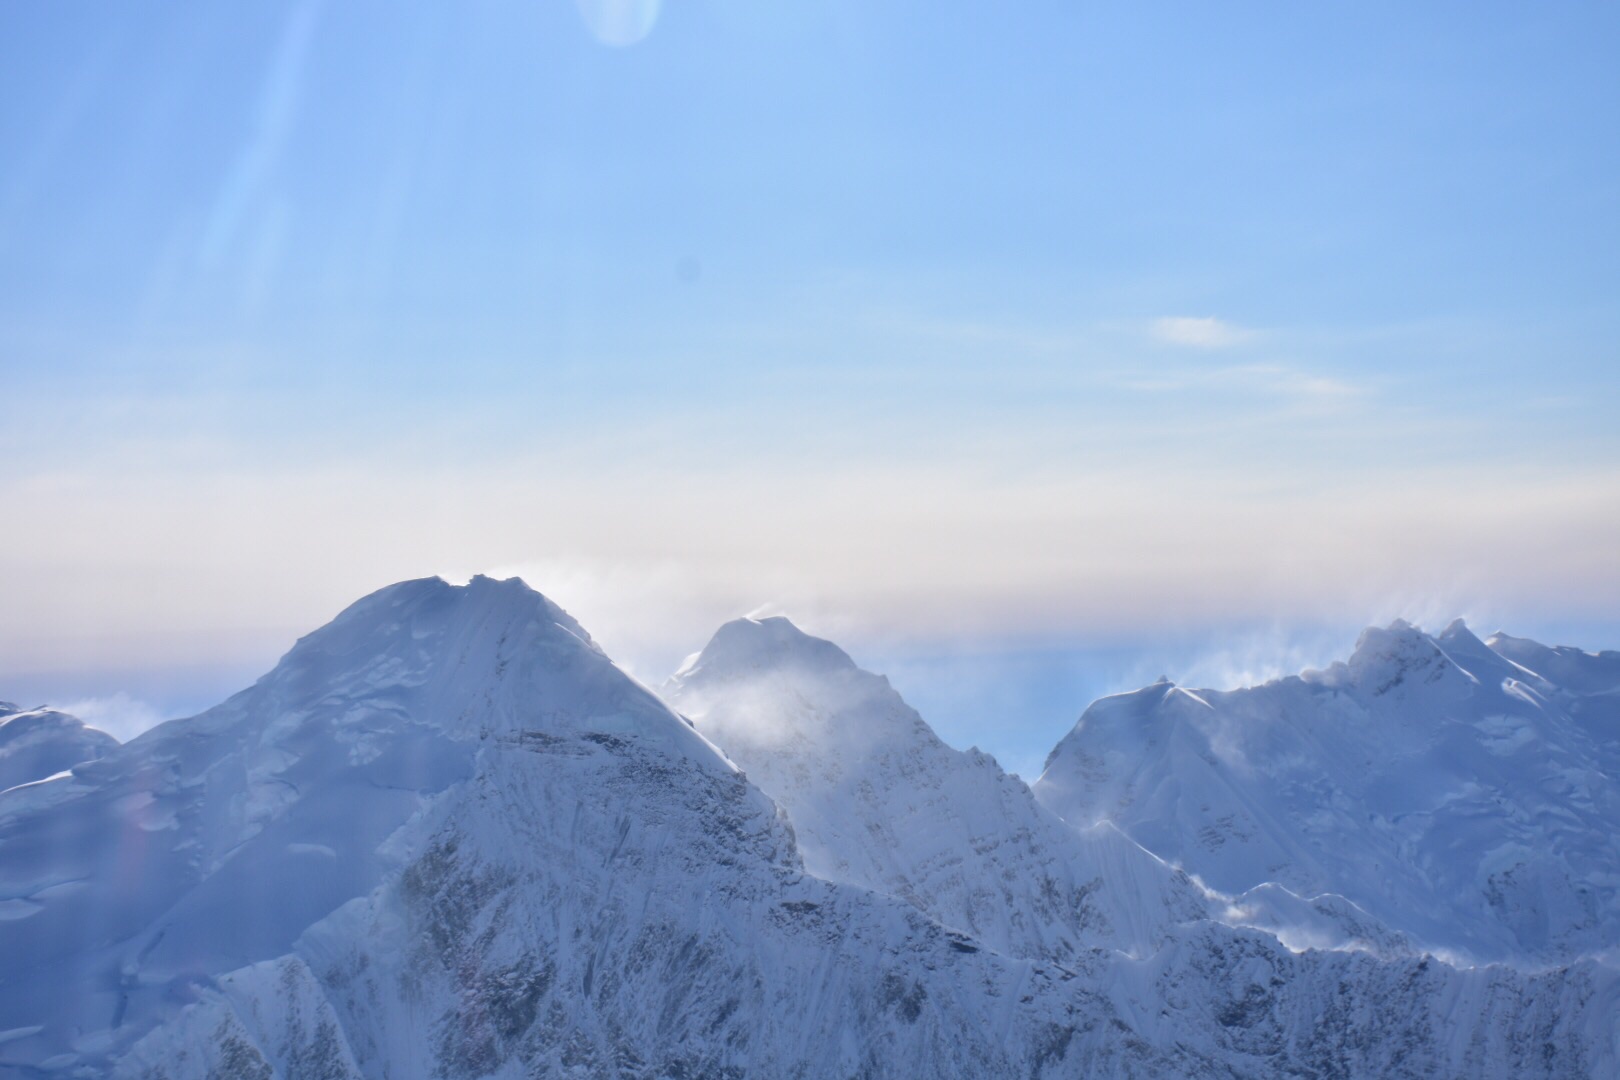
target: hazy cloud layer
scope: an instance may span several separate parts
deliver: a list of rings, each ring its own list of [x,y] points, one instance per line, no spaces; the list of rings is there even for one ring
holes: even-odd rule
[[[61,711],[77,717],[92,727],[105,731],[121,741],[126,741],[166,719],[156,707],[122,692],[113,695],[69,701],[55,705]]]
[[[1171,316],[1158,318],[1151,324],[1150,331],[1154,339],[1167,344],[1202,349],[1219,349],[1230,348],[1252,340],[1256,335],[1253,331],[1214,317]]]
[[[692,472],[649,465],[638,472],[583,471],[567,457],[536,456],[500,469],[375,471],[359,466],[185,476],[101,475],[29,486],[30,525],[0,534],[0,570],[12,584],[0,626],[0,647],[13,670],[202,659],[283,645],[365,591],[402,577],[515,571],[574,611],[593,632],[628,658],[694,649],[720,620],[770,604],[824,621],[822,628],[910,637],[1120,635],[1254,618],[1379,620],[1424,609],[1600,615],[1620,605],[1620,481],[1607,469],[1547,471],[1506,478],[1495,469],[1433,469],[1322,481],[1286,469],[1252,477],[1189,467],[1176,474],[1140,468],[1006,471],[959,461],[821,468],[763,464]]]

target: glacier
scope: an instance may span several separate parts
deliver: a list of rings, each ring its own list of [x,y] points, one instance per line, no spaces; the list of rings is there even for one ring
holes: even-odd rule
[[[298,642],[269,674],[222,704],[0,793],[0,995],[0,1071],[20,1076],[240,1077],[1599,1076],[1615,1073],[1620,990],[1601,939],[1612,833],[1579,837],[1609,812],[1597,779],[1564,796],[1575,821],[1499,811],[1521,834],[1538,820],[1570,839],[1542,845],[1556,870],[1593,891],[1597,923],[1566,919],[1538,937],[1485,902],[1456,941],[1342,877],[1326,855],[1258,881],[1220,875],[1152,830],[1149,790],[1186,790],[1148,775],[1158,760],[1128,740],[1130,720],[1174,762],[1199,752],[1192,736],[1162,733],[1187,719],[1139,701],[1092,706],[1130,715],[1076,727],[1033,787],[1003,773],[988,755],[949,749],[884,681],[782,619],[729,623],[659,696],[623,673],[569,615],[520,581],[475,578],[463,587],[430,578],[381,589]],[[1544,713],[1490,693],[1480,751],[1507,762],[1520,720],[1570,742],[1526,783],[1543,792],[1608,769],[1614,713],[1600,658],[1554,653],[1570,672],[1534,669],[1532,644],[1493,644]],[[1266,867],[1311,841],[1281,820],[1238,865]],[[1430,704],[1470,692],[1449,673],[1430,683],[1411,666],[1395,690]],[[1355,662],[1319,685],[1352,700],[1363,677]],[[1396,899],[1450,897],[1456,874]],[[1455,836],[1488,831],[1459,806]],[[1058,785],[1072,766],[1097,801]],[[1203,805],[1165,802],[1179,825]],[[1314,948],[1289,939],[1305,927],[1324,937]],[[1220,792],[1243,797],[1237,773]]]

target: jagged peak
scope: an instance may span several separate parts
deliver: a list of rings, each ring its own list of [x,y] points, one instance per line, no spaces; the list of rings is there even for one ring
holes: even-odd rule
[[[1468,626],[1464,618],[1456,617],[1442,630],[1438,639],[1443,642],[1460,641],[1483,644]]]
[[[1158,713],[1159,708],[1177,687],[1167,676],[1161,676],[1158,680],[1144,687],[1098,698],[1085,708],[1074,725],[1050,751],[1043,766],[1043,771],[1048,770],[1070,744],[1078,745],[1085,740],[1087,728],[1100,728],[1133,729],[1141,726]]]
[[[1537,678],[1535,674],[1501,653],[1471,631],[1461,618],[1452,621],[1435,640],[1450,659],[1476,678],[1485,681],[1487,677],[1498,681],[1502,678]]]
[[[1386,628],[1370,627],[1359,636],[1355,649],[1344,669],[1353,683],[1376,697],[1398,690],[1403,695],[1418,687],[1473,685],[1478,682],[1475,676],[1458,664],[1449,653],[1446,644],[1403,619],[1396,619]],[[1458,630],[1449,641],[1450,647],[1463,651],[1469,641],[1478,641],[1457,620],[1447,630]]]
[[[1374,647],[1386,641],[1422,641],[1428,636],[1417,626],[1403,618],[1396,618],[1384,627],[1372,625],[1365,628],[1358,637],[1355,651],[1360,651],[1368,647]]]
[[[1360,633],[1347,663],[1353,669],[1362,664],[1377,662],[1396,656],[1412,654],[1426,655],[1441,651],[1436,640],[1415,625],[1401,618],[1396,618],[1385,627],[1369,626]]]
[[[875,752],[877,747],[923,746],[944,750],[944,744],[883,676],[864,670],[836,644],[805,632],[783,616],[735,619],[721,626],[701,653],[665,684],[665,696],[701,730],[732,751],[743,745],[792,746],[800,753],[814,754],[837,750],[835,756]]]

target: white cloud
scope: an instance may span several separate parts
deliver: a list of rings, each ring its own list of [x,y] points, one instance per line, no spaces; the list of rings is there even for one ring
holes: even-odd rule
[[[1248,389],[1293,399],[1323,401],[1355,398],[1365,394],[1365,388],[1342,379],[1318,374],[1279,364],[1253,364],[1225,369],[1218,374],[1221,379]]]
[[[1203,394],[1222,393],[1316,409],[1344,406],[1365,399],[1372,389],[1368,386],[1282,364],[1256,363],[1211,368],[1206,366],[1185,367],[1144,377],[1131,376],[1118,380],[1117,385],[1139,393],[1167,394],[1197,392]]]
[[[1175,464],[1114,461],[1017,471],[948,460],[858,467],[752,467],[690,472],[649,466],[633,476],[578,475],[533,459],[479,473],[380,475],[344,471],[252,478],[231,472],[174,486],[151,483],[31,500],[51,529],[0,534],[0,575],[16,582],[0,622],[0,654],[17,672],[214,663],[247,619],[275,641],[263,650],[266,668],[277,651],[370,588],[449,567],[517,572],[573,612],[609,652],[655,684],[724,621],[769,602],[829,638],[957,639],[1014,635],[1140,636],[1162,628],[1257,619],[1387,621],[1391,597],[1435,594],[1451,614],[1488,599],[1506,613],[1600,616],[1620,601],[1613,551],[1620,540],[1620,484],[1607,469],[1520,470],[1505,500],[1501,468],[1376,467],[1345,478],[1308,461],[1253,469],[1181,459]],[[158,718],[138,703],[116,697],[81,709],[126,734]],[[1245,655],[1224,658],[1233,678],[1263,677]],[[96,544],[106,519],[120,522],[119,545]]]
[[[1151,656],[1135,667],[1131,677],[1121,683],[1120,689],[1130,689],[1145,683],[1161,672],[1183,687],[1223,690],[1256,685],[1310,668],[1321,668],[1335,660],[1346,657],[1354,638],[1321,626],[1276,623],[1269,626],[1222,634],[1218,641],[1207,644],[1190,656],[1170,658]],[[1359,621],[1385,621],[1383,611],[1375,607]]]
[[[1222,349],[1236,346],[1252,339],[1256,335],[1253,331],[1213,317],[1170,316],[1154,320],[1150,327],[1150,333],[1155,339],[1170,345],[1203,349]]]
[[[621,47],[636,44],[649,34],[657,20],[662,0],[576,0],[576,6],[592,34],[604,44]]]

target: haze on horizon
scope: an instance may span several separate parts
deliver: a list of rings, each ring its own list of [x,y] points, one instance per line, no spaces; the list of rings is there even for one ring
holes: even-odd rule
[[[1240,677],[1268,650],[1284,668],[1344,654],[1359,627],[1404,616],[1436,628],[1451,618],[1592,649],[1620,644],[1620,308],[1620,138],[1614,120],[1620,10],[1603,4],[1277,9],[1039,3],[1008,10],[729,0],[532,0],[400,8],[305,1],[257,7],[13,5],[0,14],[0,490],[10,516],[0,535],[0,697],[123,699],[131,716],[209,705],[363,592],[422,574],[518,573],[570,610],[644,681],[657,682],[725,619],[766,606],[848,646],[869,668],[966,672],[932,718],[952,741],[1051,746],[1054,723],[1162,663]],[[1022,708],[1048,726],[1013,737],[978,715]]]

